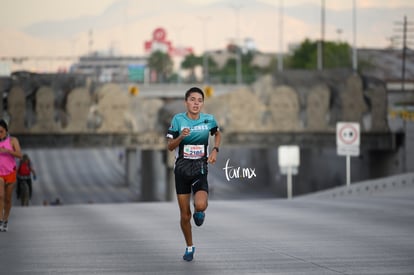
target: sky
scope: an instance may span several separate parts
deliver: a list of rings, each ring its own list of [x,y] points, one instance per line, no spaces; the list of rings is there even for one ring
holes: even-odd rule
[[[21,56],[39,56],[52,55],[78,56],[88,51],[88,39],[87,34],[90,29],[86,26],[82,32],[67,34],[62,30],[66,37],[48,36],[46,30],[55,24],[65,21],[74,21],[80,18],[97,17],[105,13],[110,6],[119,2],[118,0],[0,0],[0,34],[4,39],[0,44],[0,57]],[[301,21],[300,17],[286,17],[283,22],[284,30],[283,40],[276,33],[278,21],[278,13],[281,3],[286,11],[291,7],[309,4],[320,5],[323,1],[327,9],[334,11],[352,10],[354,1],[358,9],[369,11],[363,15],[372,18],[372,26],[363,26],[357,36],[357,46],[370,47],[386,47],[387,42],[385,38],[392,35],[394,22],[381,22],[381,14],[375,14],[378,8],[390,9],[401,7],[409,8],[413,11],[414,1],[410,0],[262,0],[255,1],[271,5],[274,9],[261,17],[260,14],[244,16],[247,12],[242,0],[169,0],[167,4],[176,3],[197,5],[202,9],[209,4],[226,2],[227,6],[239,7],[240,23],[244,27],[239,31],[241,36],[252,37],[259,48],[264,51],[277,51],[281,48],[286,51],[290,43],[297,43],[302,39],[309,36],[314,39],[320,38],[320,25],[316,20],[312,25],[307,21]],[[230,39],[235,37],[234,19],[235,9],[224,8],[228,10],[211,14],[207,12],[196,15],[195,19],[186,14],[171,10],[171,14],[162,14],[163,26],[167,26],[170,39],[185,46],[192,46],[198,55],[206,48],[224,48]],[[124,12],[125,16],[123,26],[109,26],[105,28],[93,29],[94,43],[96,50],[107,48],[111,45],[117,48],[121,54],[142,55],[141,45],[147,39],[151,39],[151,30],[157,27],[157,19],[135,22],[128,22],[142,8],[151,11],[150,3],[157,2],[167,3],[159,0],[129,0],[129,7],[133,7],[136,11],[131,9]],[[327,39],[342,39],[352,44],[352,20],[329,25],[335,20],[332,14],[326,14],[326,33]],[[208,27],[208,42],[203,41],[207,35],[205,30],[202,36],[202,18],[209,18]],[[321,10],[315,9],[312,16],[319,20]],[[275,25],[264,29],[259,20],[266,20],[267,25]],[[406,14],[409,21],[413,20],[414,14]],[[402,19],[402,13],[389,18]],[[20,65],[23,69],[25,64],[11,64],[13,68]],[[140,50],[131,46],[135,43],[140,45]],[[283,46],[278,45],[277,41],[283,41]],[[368,13],[372,8],[372,14]],[[358,18],[357,22],[363,21]]]
[[[81,15],[96,15],[102,12],[112,3],[116,2],[116,0],[0,0],[1,5],[0,14],[0,26],[7,28],[20,29],[30,24],[43,20],[55,20],[66,19]],[[414,1],[410,0],[356,0],[357,7],[392,7],[407,6],[414,7]],[[259,1],[277,6],[282,2],[285,7],[292,6],[304,3],[312,3],[321,4],[320,0],[263,0]],[[337,9],[351,8],[353,0],[325,0],[326,7]],[[185,0],[185,2],[202,5],[221,1],[217,0]]]

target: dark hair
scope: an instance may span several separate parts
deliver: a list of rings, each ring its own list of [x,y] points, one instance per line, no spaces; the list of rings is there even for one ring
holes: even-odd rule
[[[8,127],[7,123],[4,119],[0,119],[0,126],[4,128],[6,131],[7,133],[8,131]]]
[[[202,90],[200,88],[196,87],[193,87],[189,89],[185,94],[185,100],[187,100],[191,93],[199,93],[202,97],[203,101],[204,99],[204,94]]]

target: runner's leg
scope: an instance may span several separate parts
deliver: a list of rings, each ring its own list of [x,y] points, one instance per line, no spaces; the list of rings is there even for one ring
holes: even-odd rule
[[[192,238],[191,223],[191,215],[190,202],[191,194],[177,194],[177,198],[179,206],[180,212],[180,224],[187,246],[192,246],[193,244]]]
[[[0,178],[0,221],[3,221],[4,219],[4,213],[5,195],[5,183],[3,178]]]
[[[7,183],[9,184],[5,184],[5,192],[4,209],[4,213],[3,220],[6,221],[7,221],[9,216],[12,205],[12,196],[15,184],[16,183]]]
[[[203,212],[207,209],[208,203],[208,194],[207,192],[203,190],[198,190],[194,195],[194,202],[195,212]]]

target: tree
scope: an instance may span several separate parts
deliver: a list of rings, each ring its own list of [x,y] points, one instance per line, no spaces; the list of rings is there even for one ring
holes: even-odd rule
[[[324,66],[328,68],[352,68],[352,50],[348,43],[341,42],[337,43],[328,41],[324,45],[324,55],[325,59]]]
[[[258,52],[253,51],[249,51],[244,54],[241,54],[243,82],[249,84],[253,83],[256,79],[259,71],[255,69],[255,67],[251,65],[255,55]]]
[[[254,82],[260,74],[260,72],[256,67],[251,65],[253,60],[255,56],[259,52],[253,51],[242,52],[240,48],[235,45],[230,44],[227,48],[227,51],[231,53],[237,53],[237,51],[240,51],[241,65],[242,79],[244,84],[250,84]],[[226,64],[220,69],[215,71],[210,75],[214,75],[216,79],[219,78],[220,83],[237,83],[237,61],[236,56],[227,59]]]
[[[333,68],[345,68],[352,67],[352,63],[351,48],[348,43],[339,42],[341,43],[326,41],[323,45],[323,67],[328,69]],[[312,41],[306,38],[287,60],[287,67],[297,69],[317,69],[317,47],[318,41]]]
[[[191,82],[195,82],[196,80],[195,70],[197,66],[202,66],[202,57],[195,56],[194,54],[190,54],[186,56],[185,57],[181,64],[181,68],[190,70],[190,77],[189,81]]]
[[[287,61],[287,65],[289,68],[302,69],[316,69],[317,67],[317,46],[316,42],[313,42],[308,39],[305,39],[296,50],[294,50],[293,54]]]
[[[208,69],[207,67],[208,73],[207,79],[205,79],[205,81],[210,82],[212,78],[216,73],[217,75],[218,70],[218,66],[214,59],[209,55],[207,55],[207,61]],[[203,56],[202,58],[204,58]],[[204,60],[203,61],[204,63]]]
[[[220,82],[226,84],[232,83],[236,83],[236,62],[237,62],[236,58],[231,58],[227,59],[225,66],[222,67],[219,74],[220,76]]]
[[[148,65],[150,69],[156,72],[157,78],[157,82],[161,82],[162,83],[166,81],[172,73],[173,71],[173,62],[170,56],[166,53],[164,53],[160,51],[154,51],[150,56],[148,60]]]

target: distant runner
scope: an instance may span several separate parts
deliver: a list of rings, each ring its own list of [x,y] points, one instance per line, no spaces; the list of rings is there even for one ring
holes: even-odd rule
[[[18,139],[9,135],[8,130],[8,126],[5,120],[0,119],[0,232],[8,232],[8,220],[10,212],[12,205],[12,197],[13,191],[16,181],[16,162],[15,158],[22,158],[21,150],[20,145]]]

